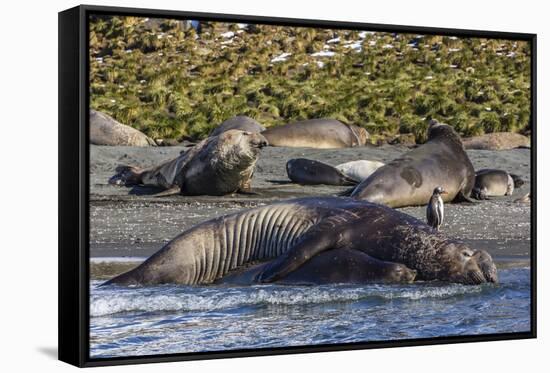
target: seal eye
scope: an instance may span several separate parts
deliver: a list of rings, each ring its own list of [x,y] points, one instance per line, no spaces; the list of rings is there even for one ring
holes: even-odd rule
[[[463,252],[462,250],[462,255],[466,257],[470,257],[472,256],[472,252],[465,250]]]

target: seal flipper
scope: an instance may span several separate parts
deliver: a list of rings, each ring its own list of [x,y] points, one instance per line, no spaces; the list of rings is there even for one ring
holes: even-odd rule
[[[349,188],[343,191],[336,194],[337,196],[342,197],[347,197],[351,196],[354,191],[356,188],[356,186],[351,187],[353,188]]]
[[[470,197],[465,195],[463,191],[460,191],[453,200],[452,203],[457,203],[464,202],[468,203],[477,204],[478,202]]]
[[[260,272],[256,278],[256,282],[260,283],[273,282],[285,276],[299,267],[314,256],[335,246],[336,242],[332,235],[324,234],[318,230],[316,230],[293,246],[288,251],[271,262]]]
[[[181,190],[179,186],[174,186],[166,190],[160,192],[153,195],[153,197],[164,197],[181,194]]]

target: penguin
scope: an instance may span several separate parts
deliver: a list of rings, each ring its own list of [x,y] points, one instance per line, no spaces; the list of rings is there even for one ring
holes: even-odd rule
[[[443,222],[444,216],[444,202],[440,195],[449,194],[441,187],[439,186],[435,188],[427,206],[427,212],[426,210],[427,218],[427,223],[432,227],[438,230]]]

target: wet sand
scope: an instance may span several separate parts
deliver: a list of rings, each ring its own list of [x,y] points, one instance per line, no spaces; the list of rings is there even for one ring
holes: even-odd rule
[[[288,181],[284,165],[288,159],[302,157],[318,160],[333,165],[353,160],[364,159],[388,162],[409,149],[404,146],[394,146],[386,145],[381,147],[368,147],[329,150],[269,147],[262,150],[252,183],[253,195],[238,194],[220,197],[207,196],[191,197],[181,196],[155,197],[150,194],[155,191],[145,188],[128,188],[109,185],[107,181],[117,165],[124,164],[147,167],[177,156],[185,147],[148,148],[91,146],[90,155],[91,162],[90,197],[91,210],[90,239],[90,254],[92,258],[107,257],[146,257],[161,248],[163,244],[191,226],[217,216],[283,199],[308,196],[331,195],[344,191],[348,187],[322,186],[302,186],[295,184],[281,184],[280,181]],[[488,250],[501,267],[529,265],[530,248],[530,204],[513,203],[513,200],[525,195],[530,189],[530,149],[515,149],[501,151],[467,150],[475,169],[498,168],[517,174],[527,182],[510,197],[499,197],[473,204],[446,204],[446,217],[442,229],[448,236],[462,240],[474,247]],[[399,210],[424,220],[426,207],[407,207]],[[125,264],[133,266],[135,262]]]

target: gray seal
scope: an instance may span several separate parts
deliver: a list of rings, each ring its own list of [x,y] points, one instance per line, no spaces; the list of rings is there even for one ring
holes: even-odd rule
[[[352,198],[360,199],[382,204],[392,207],[399,207],[415,205],[426,205],[430,199],[435,187],[440,186],[449,193],[443,196],[443,202],[466,200],[470,201],[470,196],[475,180],[475,172],[471,162],[462,145],[459,135],[448,125],[432,121],[428,129],[428,139],[426,143],[404,154],[398,158],[379,168],[371,175],[357,186],[351,194]]]
[[[282,279],[318,254],[333,249],[357,250],[381,261],[400,263],[417,272],[417,278],[421,280],[438,280],[469,284],[477,284],[497,281],[497,270],[489,254],[482,250],[473,250],[464,244],[447,238],[416,218],[385,206],[349,198],[329,197],[311,197],[283,201],[223,216],[203,222],[183,232],[137,267],[110,280],[105,284],[134,285],[150,285],[167,283],[188,284],[206,284],[215,282],[237,268],[256,262],[272,260],[256,278],[255,282],[270,282]]]
[[[530,148],[530,139],[527,137],[518,133],[506,132],[496,132],[494,133],[490,133],[475,137],[467,138],[463,139],[464,147],[467,149],[490,150],[506,150],[518,148]]]
[[[524,182],[520,177],[514,174],[511,174],[503,170],[491,169],[484,169],[476,171],[475,184],[472,192],[472,196],[477,199],[486,199],[493,196],[510,196],[513,194],[514,190],[522,186]]]
[[[269,142],[270,146],[293,147],[303,147],[323,149],[355,147],[365,145],[368,138],[368,133],[364,128],[351,124],[346,124],[334,119],[312,119],[269,128],[262,132]]]
[[[359,181],[356,180],[345,175],[334,167],[318,161],[301,158],[289,160],[286,165],[286,169],[289,179],[296,183],[304,185],[318,185],[320,184],[340,186],[345,185],[356,185]]]
[[[108,180],[111,184],[128,186],[137,185],[144,185],[168,190],[179,189],[181,194],[190,195],[222,195],[250,189],[250,183],[261,147],[267,146],[267,142],[261,134],[235,130],[229,130],[217,136],[210,137],[202,141],[176,158],[157,166],[145,169],[129,166],[119,166],[116,170],[116,174]]]
[[[378,161],[362,160],[357,160],[340,164],[334,167],[344,174],[349,177],[360,182],[367,178],[379,168],[385,165],[383,163]]]
[[[138,130],[126,125],[120,123],[108,115],[104,113],[93,110],[90,110],[90,119],[89,123],[90,127],[89,131],[90,143],[96,145],[121,146],[156,146],[156,142]]]
[[[217,136],[231,129],[235,129],[249,132],[254,133],[260,133],[266,129],[260,123],[253,119],[247,116],[240,115],[228,119],[223,122],[217,127],[212,130],[209,136]]]
[[[275,283],[286,285],[322,285],[339,283],[341,284],[394,283],[413,283],[417,272],[402,264],[378,260],[358,250],[346,249],[337,249],[321,253],[315,256],[298,268],[277,281]],[[267,262],[237,269],[220,278],[216,283],[228,285],[251,285],[257,283],[258,276],[269,266],[271,262]]]

